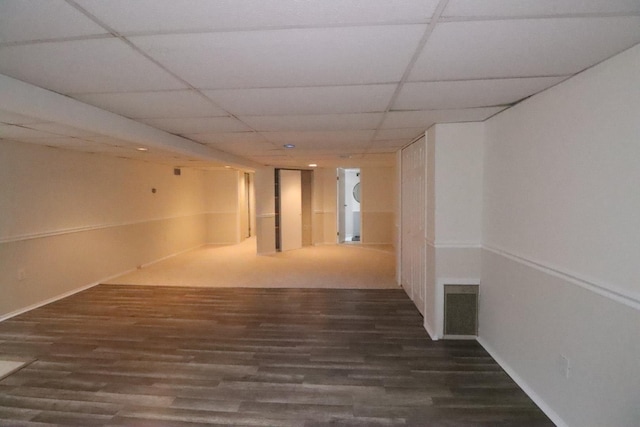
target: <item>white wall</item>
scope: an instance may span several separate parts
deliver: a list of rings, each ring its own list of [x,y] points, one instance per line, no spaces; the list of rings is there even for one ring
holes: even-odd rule
[[[640,45],[613,58],[492,118],[486,123],[482,275],[480,315],[480,341],[560,425],[581,426],[637,426],[640,419],[640,230],[638,226],[640,203]]]
[[[35,145],[2,141],[0,147],[0,258],[0,318],[90,285],[145,264],[207,243],[211,226],[215,227],[216,217],[211,213],[218,205],[217,198],[206,191],[215,187],[215,177],[208,172],[184,168],[180,176],[173,175],[173,167],[98,155],[56,149]]]
[[[0,180],[2,187],[0,194],[0,234],[3,239],[19,239],[26,236],[83,228],[189,215],[206,212],[206,202],[202,196],[204,182],[201,173],[184,168],[180,176],[173,175],[173,167],[154,165],[148,163],[57,149],[22,143],[2,141],[0,145]],[[152,188],[156,188],[157,192],[152,194]]]
[[[209,212],[210,221],[208,231],[209,235],[208,239],[208,243],[217,244],[233,244],[238,243],[242,240],[240,230],[241,225],[239,209],[242,203],[240,199],[244,194],[244,188],[243,173],[236,170],[228,169],[223,170],[215,170],[207,171],[207,174],[211,179],[207,181],[206,191],[207,197],[211,202]]]
[[[337,241],[337,198],[336,169],[332,168],[318,168],[313,171],[313,186],[312,190],[313,194],[312,204],[313,208],[312,224],[313,230],[313,244],[335,244]]]
[[[435,148],[435,243],[439,245],[445,245],[457,247],[478,247],[481,242],[482,178],[483,123],[458,123],[456,124],[438,124],[434,126],[433,141]]]
[[[271,254],[276,252],[275,222],[276,215],[275,210],[275,169],[272,167],[264,167],[256,170],[254,186],[255,188],[255,200],[257,253],[262,255]]]
[[[426,255],[426,300],[425,326],[434,340],[443,336],[444,284],[476,284],[480,282],[482,190],[482,179],[483,123],[434,124],[427,132],[426,201],[425,209],[427,246]]]

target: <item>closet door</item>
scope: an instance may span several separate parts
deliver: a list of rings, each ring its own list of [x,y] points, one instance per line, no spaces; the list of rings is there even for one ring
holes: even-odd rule
[[[402,150],[401,165],[402,192],[401,197],[401,283],[407,293],[421,313],[425,315],[426,269],[426,189],[425,183],[426,173],[426,139],[422,138]]]

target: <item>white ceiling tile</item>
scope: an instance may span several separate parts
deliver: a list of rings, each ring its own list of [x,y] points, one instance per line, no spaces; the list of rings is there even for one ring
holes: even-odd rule
[[[475,0],[450,0],[442,16],[447,17],[486,17],[545,16],[563,14],[603,14],[626,13],[640,13],[640,3],[636,0],[526,0],[485,0],[481,1]]]
[[[262,143],[266,142],[266,138],[255,132],[227,132],[223,133],[213,133],[191,134],[184,134],[185,137],[204,144],[215,144],[220,143],[224,144],[247,143]]]
[[[245,156],[246,155],[251,155],[270,154],[275,151],[280,151],[282,148],[277,148],[274,144],[267,142],[261,141],[263,142],[254,142],[250,141],[238,142],[228,142],[214,143],[206,144],[212,147],[233,154]]]
[[[250,155],[251,160],[252,159],[258,159],[258,163],[266,164],[266,162],[276,160],[284,159],[288,158],[288,155],[283,151],[274,151],[273,153],[267,154],[254,154]]]
[[[56,135],[66,136],[71,137],[80,137],[97,136],[97,134],[89,131],[84,130],[69,126],[64,125],[57,123],[40,123],[24,125],[32,129],[50,133]]]
[[[136,150],[126,151],[127,156],[138,160],[151,161],[151,162],[160,161],[170,164],[176,165],[179,162],[189,163],[202,161],[201,159],[197,159],[190,156],[178,155],[172,152],[154,148],[147,151],[140,151]]]
[[[90,142],[94,143],[95,147],[89,150],[93,152],[110,153],[121,157],[154,162],[159,162],[176,165],[180,161],[189,158],[188,156],[152,147],[147,151],[142,152],[137,150],[138,147],[145,147],[145,144],[138,144],[134,142],[123,140],[109,136],[100,136],[86,139]]]
[[[49,146],[50,147],[70,147],[77,146],[89,143],[97,144],[94,142],[89,142],[85,140],[77,138],[71,137],[48,137],[46,138],[40,137],[36,138],[28,138],[20,139],[20,142]]]
[[[191,166],[193,164],[188,156],[178,155],[168,151],[157,149],[152,149],[146,152],[141,152],[135,149],[137,145],[105,136],[99,137],[91,137],[91,139],[84,139],[69,137],[35,138],[27,138],[18,140],[21,143],[25,143],[43,145],[52,148],[68,150],[79,152],[113,156],[130,159],[175,165],[182,163],[187,163]],[[197,161],[211,165],[212,161]]]
[[[391,112],[384,113],[437,4],[438,0],[135,0],[76,0],[101,20],[123,34],[171,70],[204,91],[213,103],[203,98],[122,41],[106,34],[105,30],[63,0],[0,0],[0,73],[74,97],[83,101],[216,148],[264,163],[303,166],[313,161],[336,165],[393,164],[395,151],[435,123],[481,121],[507,107],[486,105],[509,104],[561,81],[564,77],[584,69],[640,41],[639,0],[450,0],[443,16],[451,22],[438,23]],[[135,143],[90,134],[61,124],[47,123],[0,110],[0,138],[155,162],[195,166],[208,164],[200,160],[163,151],[137,152]],[[296,143],[296,150],[283,150],[284,143]],[[572,18],[547,18],[559,14],[569,14]]]
[[[307,158],[309,155],[326,154],[339,155],[345,153],[353,153],[355,154],[364,152],[366,149],[366,143],[363,142],[359,143],[352,143],[348,144],[343,142],[336,142],[332,141],[330,142],[317,143],[307,142],[299,142],[296,146],[296,152],[290,155],[295,156]]]
[[[375,136],[375,140],[405,140],[409,141],[419,136],[425,132],[426,128],[422,127],[416,128],[410,128],[388,129],[382,129],[377,132]]]
[[[395,26],[297,29],[265,31],[184,34],[132,37],[131,41],[168,68],[198,88],[245,88],[361,84],[399,81],[425,29],[425,25],[397,25]]]
[[[401,140],[394,140],[376,141],[371,145],[367,149],[367,153],[394,153],[412,141],[412,139],[403,139]]]
[[[318,153],[311,155],[304,152],[283,157],[273,156],[252,156],[253,160],[259,163],[272,165],[278,167],[291,167],[308,169],[308,164],[312,162],[324,168],[335,168],[339,167],[346,168],[350,168],[370,166],[380,166],[393,167],[395,163],[395,154],[391,153],[377,153],[350,155],[346,155],[330,151],[326,153]]]
[[[436,123],[469,122],[478,121],[482,121],[505,109],[507,107],[487,107],[483,108],[458,109],[450,110],[407,111],[392,111],[386,114],[381,129],[414,128],[419,127],[426,129]]]
[[[0,110],[0,123],[9,124],[26,124],[39,123],[43,122],[42,120],[3,110]]]
[[[17,140],[31,138],[49,138],[55,136],[47,132],[40,131],[16,125],[0,125],[0,138],[7,139],[12,139]]]
[[[139,0],[133,2],[129,0],[78,0],[79,4],[88,10],[98,18],[120,32],[153,32],[198,31],[305,26],[326,26],[350,24],[368,24],[410,22],[425,22],[432,15],[438,0],[398,0],[394,1],[382,0],[324,0],[320,1],[304,0]]]
[[[317,115],[296,115],[274,116],[241,116],[240,118],[255,129],[259,131],[309,131],[332,130],[354,130],[375,129],[382,118],[383,113],[362,113],[360,114],[339,114]]]
[[[101,144],[88,142],[85,143],[62,145],[57,146],[56,148],[93,153],[106,154],[110,154],[120,156],[134,156],[135,152],[129,149]]]
[[[109,136],[96,136],[88,138],[88,140],[102,144],[111,146],[116,147],[126,147],[130,149],[134,149],[137,145],[133,142],[123,140]]]
[[[227,112],[216,106],[210,101],[192,91],[186,90],[178,90],[174,91],[148,92],[103,93],[95,94],[79,94],[73,96],[78,100],[130,118],[173,118],[196,117],[228,116]]]
[[[451,81],[407,83],[403,86],[392,110],[424,110],[487,107],[514,103],[526,97],[543,90],[563,80],[563,77],[541,77],[537,78],[498,79],[486,80]]]
[[[107,152],[130,153],[135,151],[134,147],[129,146],[119,145],[117,146],[94,141],[92,140],[76,140],[80,143],[71,143],[66,146],[72,147],[77,146],[83,146],[90,150],[94,152]],[[65,148],[65,144],[60,144],[60,148]]]
[[[307,158],[315,153],[322,154],[331,154],[335,156],[348,155],[358,155],[364,153],[367,147],[367,143],[352,143],[348,144],[336,142],[332,142],[328,143],[323,143],[322,145],[314,144],[309,144],[309,146],[301,145],[300,157]],[[309,152],[304,153],[305,149]]]
[[[348,144],[363,145],[360,143],[371,141],[374,131],[370,130],[357,130],[355,131],[318,131],[296,132],[261,132],[267,139],[277,144],[285,144],[290,143],[294,144],[298,147],[304,145],[307,147],[314,144],[318,144],[319,148],[327,146],[329,144]]]
[[[0,43],[20,42],[95,35],[107,34],[106,30],[95,23],[63,0],[1,0],[0,5]]]
[[[205,93],[215,102],[226,110],[239,116],[276,115],[330,114],[345,113],[381,112],[385,110],[394,92],[396,84],[380,85],[313,87],[264,89],[226,90],[206,91]]]
[[[248,156],[247,158],[254,162],[259,164],[277,167],[284,167],[297,168],[301,166],[297,160],[291,159],[285,156]]]
[[[404,145],[395,147],[391,146],[387,147],[381,146],[371,147],[368,151],[368,153],[373,154],[391,153],[395,153],[401,149]]]
[[[83,40],[15,46],[0,48],[0,73],[51,90],[62,93],[136,91],[155,90],[180,89],[185,86],[169,74],[118,39]]]
[[[180,134],[202,133],[225,132],[239,132],[252,130],[250,128],[235,118],[229,117],[198,117],[196,118],[162,119],[141,119],[140,121],[149,125],[166,131],[171,133]]]
[[[469,79],[496,77],[563,75],[575,73],[640,42],[640,17],[631,17],[564,19],[542,19],[495,21],[453,22],[438,24],[418,59],[410,75],[410,81]]]

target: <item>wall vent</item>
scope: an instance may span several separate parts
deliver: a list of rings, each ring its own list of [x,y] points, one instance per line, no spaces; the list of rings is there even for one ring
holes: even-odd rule
[[[444,339],[476,339],[478,330],[478,295],[479,285],[473,285],[445,284],[444,287]]]

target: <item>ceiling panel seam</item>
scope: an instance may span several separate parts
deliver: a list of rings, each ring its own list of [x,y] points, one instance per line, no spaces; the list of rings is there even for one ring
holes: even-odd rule
[[[527,15],[501,16],[497,15],[477,16],[447,16],[439,18],[439,23],[464,22],[502,21],[527,20],[569,19],[579,19],[602,18],[615,18],[640,16],[640,12],[623,13],[586,13],[564,14],[542,15]]]
[[[112,38],[116,37],[110,33],[105,33],[103,34],[89,35],[66,37],[59,38],[41,39],[28,40],[24,41],[20,41],[8,42],[0,43],[0,48],[24,46],[38,44],[58,43],[78,41],[91,40],[98,40]]]
[[[128,31],[120,33],[121,36],[130,37],[163,36],[168,35],[189,35],[210,34],[223,33],[246,32],[259,32],[280,31],[318,29],[360,28],[401,26],[420,25],[424,25],[429,23],[430,19],[423,19],[425,20],[382,22],[350,23],[314,25],[269,26],[255,27],[240,27],[213,29],[214,28],[206,28],[183,30],[157,31]]]
[[[427,43],[447,5],[450,0],[441,0],[438,4],[426,28],[424,33],[417,46],[402,76],[400,81],[397,85],[395,90],[391,97],[386,109],[378,124],[374,133],[371,139],[370,144],[364,151],[364,155],[367,155],[386,117],[399,95],[403,85],[407,80],[424,47]]]
[[[238,117],[216,103],[211,99],[190,83],[175,73],[168,69],[162,64],[142,50],[132,42],[105,23],[100,20],[73,0],[66,0],[68,4],[75,8],[97,24],[104,28],[115,37],[122,41],[130,47],[136,52],[166,72],[186,86],[196,94],[204,99],[216,107],[227,113],[229,117],[233,118],[242,123],[254,132],[264,138],[265,142],[272,143],[265,138],[251,126],[244,122]],[[206,145],[188,138],[184,138],[199,144],[206,146]]]

